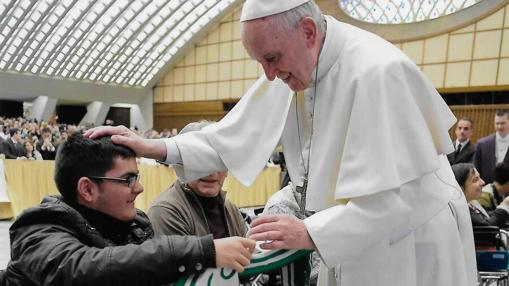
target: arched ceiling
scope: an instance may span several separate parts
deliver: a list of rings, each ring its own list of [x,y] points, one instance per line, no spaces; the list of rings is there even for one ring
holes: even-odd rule
[[[378,24],[395,24],[420,22],[437,18],[455,13],[467,8],[479,2],[488,0],[452,0],[430,1],[396,0],[338,0],[339,8],[352,17],[361,21]]]
[[[15,75],[34,76],[40,79],[59,79],[93,84],[97,86],[106,85],[132,89],[150,89],[165,68],[184,47],[195,40],[201,31],[224,16],[240,0],[42,0],[0,0],[0,71],[11,77]]]
[[[413,1],[408,0],[315,0],[324,13],[335,17],[340,20],[377,34],[394,43],[421,39],[452,31],[469,25],[493,13],[509,3],[509,0],[438,0],[434,1],[426,0]]]
[[[147,94],[160,78],[209,28],[240,4],[243,0],[0,0],[0,94],[43,95],[54,97],[89,98],[95,94],[107,96],[112,101],[134,102]],[[421,20],[418,12],[411,14],[419,23],[388,24],[382,25],[363,21],[380,14],[369,9],[387,9],[379,3],[401,3],[406,1],[400,0],[371,1],[363,0],[315,0],[324,12],[341,20],[374,32],[394,42],[406,41],[425,37],[464,26],[490,14],[509,2],[509,0],[456,0],[425,1],[431,3],[456,2],[454,13],[444,17],[429,17],[438,14],[431,9],[426,10],[429,19]],[[347,11],[365,15],[363,19],[351,15]],[[407,22],[405,14],[398,16],[402,22]],[[439,11],[447,11],[451,6],[443,6]]]

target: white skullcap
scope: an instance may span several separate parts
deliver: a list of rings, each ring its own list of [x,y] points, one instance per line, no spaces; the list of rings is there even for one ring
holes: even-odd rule
[[[240,19],[241,22],[252,20],[281,13],[290,10],[307,2],[311,0],[246,0],[243,7]]]

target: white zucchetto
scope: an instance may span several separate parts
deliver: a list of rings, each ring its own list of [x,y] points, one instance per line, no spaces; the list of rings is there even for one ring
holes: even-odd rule
[[[311,0],[246,0],[243,7],[240,19],[241,22],[252,20],[273,15],[281,13],[290,10],[307,2]]]

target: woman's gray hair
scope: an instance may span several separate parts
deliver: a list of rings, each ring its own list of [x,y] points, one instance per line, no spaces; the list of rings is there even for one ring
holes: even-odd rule
[[[292,9],[278,14],[272,15],[267,17],[267,21],[268,20],[273,22],[275,27],[279,27],[284,30],[288,31],[292,31],[296,29],[301,19],[305,17],[309,17],[313,19],[316,23],[319,31],[323,33],[325,32],[325,21],[322,12],[316,3],[312,0],[307,2]],[[241,34],[245,33],[244,32],[243,25],[246,22],[241,22]]]

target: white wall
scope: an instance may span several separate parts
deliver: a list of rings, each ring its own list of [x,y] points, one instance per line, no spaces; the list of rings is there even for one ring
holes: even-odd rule
[[[39,96],[33,101],[32,106],[30,110],[29,117],[29,119],[37,119],[38,121],[45,120],[43,121],[48,121],[51,115],[54,111],[57,103],[57,99],[48,97],[49,96]]]
[[[111,105],[110,104],[98,101],[95,101],[87,105],[87,112],[86,114],[81,121],[80,124],[81,125],[93,124],[95,126],[99,126],[103,124],[108,112]]]
[[[145,131],[151,129],[153,126],[153,106],[152,102],[153,98],[152,91],[138,104],[129,104],[121,103],[112,105],[113,107],[130,108],[130,129],[134,128],[135,126],[141,131]]]

